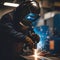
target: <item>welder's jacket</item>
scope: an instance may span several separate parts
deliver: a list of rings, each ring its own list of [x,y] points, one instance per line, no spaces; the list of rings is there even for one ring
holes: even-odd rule
[[[10,59],[14,57],[16,52],[15,49],[16,46],[13,45],[17,42],[19,43],[20,41],[22,46],[23,44],[21,43],[25,42],[25,37],[27,36],[23,34],[20,30],[19,24],[15,24],[14,22],[14,18],[12,18],[13,16],[13,14],[10,15],[9,13],[5,15],[1,18],[0,23],[0,58],[4,59],[8,60],[12,60],[13,59]],[[1,60],[2,59],[0,59],[0,60]]]
[[[11,13],[6,14],[1,18],[0,23],[0,56],[2,59],[11,60],[15,60],[13,59],[17,53],[15,48],[16,46],[16,42],[20,44],[19,47],[21,49],[24,42],[25,44],[25,39],[26,35],[31,37],[30,34],[30,32],[34,33],[33,28],[32,30],[32,26],[28,27],[30,28],[26,30],[22,30],[22,26],[19,24],[20,23],[16,21],[19,20],[15,18],[17,18],[14,14],[14,12],[9,12]],[[21,21],[22,21],[22,20],[21,19]],[[30,31],[29,32],[29,30],[30,30]],[[35,38],[34,39],[35,41]],[[4,59],[4,57],[5,57],[5,58]],[[0,60],[1,60],[1,59],[0,58]]]

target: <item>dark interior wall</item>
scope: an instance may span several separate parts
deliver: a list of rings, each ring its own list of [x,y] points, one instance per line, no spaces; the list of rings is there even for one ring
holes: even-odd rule
[[[53,23],[54,31],[58,34],[60,35],[60,13],[58,14],[56,14],[53,19]]]
[[[2,2],[12,2],[14,0],[0,0],[0,4]]]

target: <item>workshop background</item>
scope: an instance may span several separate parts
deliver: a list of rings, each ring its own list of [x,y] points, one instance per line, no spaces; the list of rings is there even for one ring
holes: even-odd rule
[[[40,7],[40,18],[33,23],[33,25],[35,33],[39,35],[40,37],[40,41],[37,45],[37,49],[47,52],[51,55],[53,56],[51,57],[50,56],[51,60],[60,60],[59,56],[60,58],[60,46],[59,48],[60,44],[60,0],[35,0],[39,3]],[[0,0],[0,20],[2,16],[7,13],[15,9],[17,6],[8,6],[4,4],[6,3],[12,3],[19,4],[24,1],[28,1],[26,0]],[[56,56],[58,57],[52,57],[55,56]]]

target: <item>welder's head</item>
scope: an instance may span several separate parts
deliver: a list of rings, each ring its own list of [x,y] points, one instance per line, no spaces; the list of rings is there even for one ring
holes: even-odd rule
[[[19,7],[17,7],[15,13],[16,17],[18,20],[19,21],[23,20],[24,19],[28,20],[33,21],[37,19],[38,19],[40,11],[40,8],[38,2],[34,1],[26,1],[22,3],[21,3]]]

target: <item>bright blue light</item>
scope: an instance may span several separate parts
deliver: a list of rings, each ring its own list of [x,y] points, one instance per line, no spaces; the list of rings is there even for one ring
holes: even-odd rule
[[[34,21],[38,19],[39,17],[39,15],[32,13],[30,13],[26,15],[25,18],[27,20]]]
[[[40,41],[37,46],[37,49],[41,48],[39,49],[45,49],[46,40],[48,40],[47,36],[49,36],[49,28],[48,30],[49,27],[45,25],[42,26],[38,27],[35,27],[34,29],[35,33],[39,35],[40,37]],[[43,45],[43,43],[44,43],[44,44]]]

